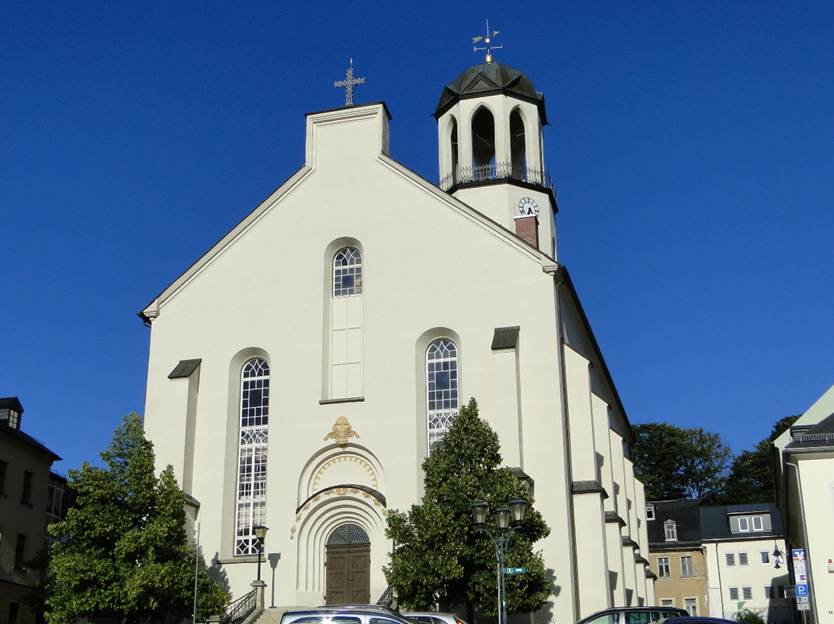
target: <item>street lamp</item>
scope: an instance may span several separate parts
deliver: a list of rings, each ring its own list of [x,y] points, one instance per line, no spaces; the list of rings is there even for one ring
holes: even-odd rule
[[[492,531],[486,525],[486,520],[488,513],[488,504],[479,500],[471,505],[473,527],[477,531],[486,533],[492,541],[495,548],[496,559],[498,568],[497,577],[498,607],[498,624],[507,624],[507,604],[505,594],[505,567],[507,550],[514,532],[518,530],[526,518],[527,502],[521,499],[512,499],[507,506],[503,506],[494,510],[493,514],[496,530]]]
[[[772,554],[774,559],[774,568],[779,569],[784,562],[784,559],[782,551],[779,548],[777,543]]]
[[[258,549],[257,572],[257,581],[261,582],[261,563],[265,538],[268,528],[268,527],[259,524],[253,527],[253,531],[258,541]]]

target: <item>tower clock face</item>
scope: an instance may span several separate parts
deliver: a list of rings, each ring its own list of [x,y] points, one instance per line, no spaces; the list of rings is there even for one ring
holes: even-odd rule
[[[517,204],[517,212],[518,216],[532,216],[530,215],[539,216],[539,206],[531,197],[522,197]]]

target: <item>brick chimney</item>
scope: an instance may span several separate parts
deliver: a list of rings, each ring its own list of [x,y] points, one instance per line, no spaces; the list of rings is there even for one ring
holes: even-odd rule
[[[516,216],[514,220],[515,224],[516,234],[537,249],[539,248],[538,227],[539,223],[538,216],[534,214],[528,214],[530,215]]]

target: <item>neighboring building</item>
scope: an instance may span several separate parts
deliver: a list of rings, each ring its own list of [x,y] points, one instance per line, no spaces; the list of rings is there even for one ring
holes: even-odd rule
[[[651,567],[657,578],[655,585],[655,605],[672,606],[685,609],[692,615],[708,615],[707,572],[701,538],[701,524],[699,502],[695,500],[650,501],[646,507]]]
[[[768,624],[788,624],[793,622],[793,607],[785,597],[784,587],[790,584],[787,569],[783,560],[785,545],[781,516],[774,503],[701,506],[701,530],[708,572],[710,615],[730,618],[739,611],[745,609],[759,613]]]
[[[423,494],[422,462],[448,430],[461,404],[476,396],[482,416],[498,432],[505,464],[530,477],[538,508],[551,530],[538,545],[558,587],[551,604],[537,619],[570,622],[609,606],[653,602],[652,577],[643,554],[648,552],[643,485],[633,477],[630,424],[568,272],[556,259],[556,196],[545,173],[542,131],[547,122],[544,97],[523,73],[496,62],[472,66],[443,88],[437,111],[440,185],[429,182],[389,156],[390,115],[384,103],[340,107],[306,116],[306,158],[302,167],[150,303],[140,315],[151,328],[145,423],[160,466],[171,464],[199,519],[202,549],[220,565],[236,597],[248,591],[256,573],[256,524],[269,526],[265,551],[281,555],[276,571],[276,602],[280,605],[375,601],[387,589],[383,569],[392,545],[385,535],[386,513],[410,508]]]
[[[791,427],[773,442],[778,452],[777,488],[778,500],[786,519],[787,560],[791,558],[790,549],[805,549],[810,590],[809,602],[810,610],[805,612],[809,624],[834,622],[834,386],[831,386]]]
[[[29,604],[33,588],[40,583],[42,570],[34,569],[32,563],[46,545],[46,527],[48,522],[63,515],[64,499],[59,500],[58,490],[63,487],[64,479],[50,472],[51,464],[61,458],[41,443],[21,430],[23,408],[17,397],[0,398],[0,622],[11,624],[32,624],[38,616]]]

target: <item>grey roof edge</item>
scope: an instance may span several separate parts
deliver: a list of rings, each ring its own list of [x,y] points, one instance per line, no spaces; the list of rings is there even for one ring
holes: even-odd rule
[[[171,379],[188,378],[200,367],[202,360],[201,358],[180,360],[173,370],[169,373],[168,378]]]
[[[4,426],[0,426],[0,431],[27,444],[45,454],[51,457],[53,461],[59,461],[63,458],[50,449],[44,444],[32,436],[22,431]]]
[[[188,493],[184,493],[184,499],[186,504],[192,507],[196,508],[200,508],[201,504],[200,501],[190,494]]]
[[[605,511],[605,523],[618,523],[621,527],[627,524],[625,520],[615,511]]]
[[[594,493],[601,494],[604,499],[609,496],[604,487],[598,482],[594,480],[586,480],[582,481],[573,481],[571,487],[572,494],[590,494]]]
[[[699,550],[703,548],[703,541],[679,541],[675,542],[649,542],[649,552],[669,552],[681,550]]]
[[[520,329],[520,326],[512,326],[508,327],[499,327],[494,329],[493,339],[491,346],[491,350],[496,351],[496,350],[513,349],[517,348]]]
[[[592,346],[601,364],[601,368],[604,376],[610,387],[617,406],[623,417],[631,438],[629,441],[631,444],[635,443],[636,439],[633,429],[622,401],[604,357],[601,349],[592,329],[591,325],[580,299],[577,291],[566,266],[560,263],[554,278],[561,273],[564,278],[564,282],[567,286],[573,297],[580,315],[581,320],[591,341]]]
[[[365,107],[379,106],[381,105],[389,121],[392,120],[392,116],[385,102],[380,100],[363,104],[357,104],[335,107],[305,113],[305,117],[321,114],[333,112],[340,110],[353,109],[357,109]]]
[[[621,542],[622,546],[630,546],[634,548],[639,548],[639,544],[632,537],[628,536],[621,536]]]
[[[648,567],[644,567],[645,573],[645,577],[653,580],[657,580],[657,575]]]

